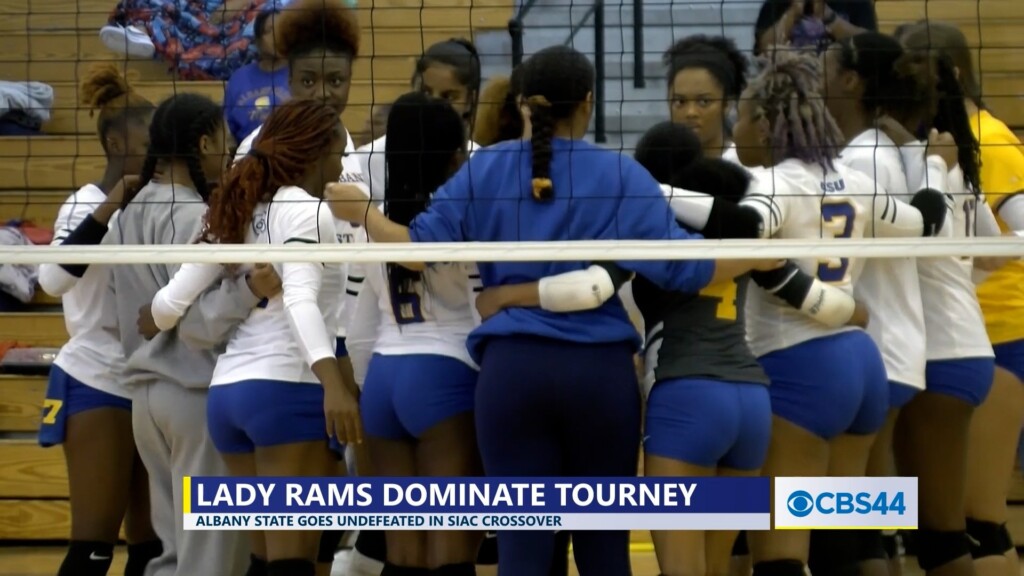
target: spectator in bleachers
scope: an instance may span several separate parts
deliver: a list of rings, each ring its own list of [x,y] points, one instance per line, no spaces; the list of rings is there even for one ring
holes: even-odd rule
[[[149,561],[162,553],[162,545],[151,525],[149,479],[133,440],[131,389],[125,385],[125,356],[117,334],[114,296],[110,288],[110,268],[102,266],[60,266],[46,263],[40,267],[40,284],[49,294],[61,296],[66,326],[71,339],[61,349],[51,368],[39,441],[45,447],[62,444],[67,464],[72,521],[69,547],[57,576],[106,576],[123,521],[129,547],[125,576],[141,576]],[[133,91],[112,63],[91,68],[80,89],[83,102],[98,113],[97,134],[106,157],[106,170],[99,182],[84,185],[61,206],[54,227],[53,245],[78,243],[80,225],[106,224],[121,206],[127,183],[124,177],[139,173],[148,143],[148,128],[155,106]],[[81,279],[76,283],[64,283],[70,272]]]
[[[773,45],[786,45],[798,48],[811,48],[822,51],[835,40],[841,40],[865,30],[877,31],[877,18],[873,0],[764,0],[755,23],[754,54],[761,55]]]
[[[273,107],[289,99],[288,76],[287,61],[279,57],[274,43],[274,22],[277,10],[264,10],[255,18],[253,26],[257,57],[256,61],[244,66],[233,73],[226,86],[224,100],[229,129],[236,142],[240,142],[264,122]]]
[[[729,38],[698,35],[685,38],[672,45],[662,57],[668,69],[670,114],[672,122],[685,125],[694,131],[700,139],[701,148],[707,157],[718,158],[725,156],[731,161],[739,162],[727,126],[729,110],[735,107],[742,92],[746,86],[747,60]]]

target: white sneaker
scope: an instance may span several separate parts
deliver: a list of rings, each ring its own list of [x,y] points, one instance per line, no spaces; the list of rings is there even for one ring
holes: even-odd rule
[[[155,52],[155,47],[151,40],[145,32],[134,26],[107,25],[102,27],[99,34],[102,42],[107,48],[116,53],[139,59],[151,59]]]

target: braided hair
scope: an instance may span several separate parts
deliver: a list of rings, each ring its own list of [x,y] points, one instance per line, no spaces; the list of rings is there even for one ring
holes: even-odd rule
[[[385,188],[384,212],[392,222],[407,226],[419,214],[426,210],[431,194],[449,179],[456,154],[465,147],[464,125],[459,115],[447,101],[431,98],[419,92],[413,92],[402,95],[394,102],[387,123],[385,160],[387,177]],[[421,278],[421,274],[394,264],[388,264],[389,285],[403,292],[411,291],[413,283]]]
[[[770,143],[776,158],[787,159],[798,159],[804,162],[819,165],[825,169],[832,169],[834,161],[842,147],[843,136],[835,121],[826,108],[824,99],[820,93],[821,79],[819,60],[811,54],[787,50],[774,53],[772,57],[763,61],[764,68],[758,76],[751,80],[742,98],[752,102],[756,108],[755,119],[768,123],[770,136]]]
[[[150,125],[150,143],[140,176],[139,189],[146,186],[154,176],[158,163],[164,161],[180,160],[185,162],[191,179],[199,195],[206,201],[211,191],[201,163],[199,145],[202,136],[214,136],[224,125],[223,108],[205,96],[188,93],[181,93],[168,98],[157,107]]]
[[[91,115],[97,117],[97,135],[105,153],[109,156],[107,136],[114,129],[123,134],[131,122],[147,122],[155,107],[151,102],[138,94],[133,90],[113,63],[95,64],[88,72],[80,87],[81,102],[90,109]]]
[[[234,244],[244,243],[247,229],[258,204],[271,198],[280,187],[298,185],[330,147],[342,137],[343,129],[335,110],[323,102],[307,99],[287,102],[272,111],[248,153],[237,162],[226,175],[222,184],[211,196],[201,241]]]
[[[594,88],[595,74],[593,66],[583,54],[567,46],[553,46],[539,51],[527,61],[523,78],[523,95],[530,111],[532,160],[532,195],[535,200],[542,201],[552,199],[554,192],[551,177],[552,143],[556,122],[570,119]]]

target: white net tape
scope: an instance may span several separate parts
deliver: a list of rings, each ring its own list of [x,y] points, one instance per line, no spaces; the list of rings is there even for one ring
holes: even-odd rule
[[[816,239],[785,240],[587,241],[462,243],[299,245],[216,245],[58,246],[0,246],[0,264],[178,264],[182,263],[383,262],[513,262],[536,261],[621,261],[640,260],[821,258],[850,257],[858,258],[1024,256],[1024,237],[994,237],[990,238],[951,239],[932,238],[820,240]]]

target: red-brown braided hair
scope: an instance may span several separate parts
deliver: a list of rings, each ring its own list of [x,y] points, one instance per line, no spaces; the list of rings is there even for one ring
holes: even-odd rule
[[[219,188],[211,195],[202,240],[210,243],[243,244],[256,206],[262,201],[267,201],[280,187],[299,185],[311,168],[343,133],[337,111],[319,100],[293,100],[274,109],[262,127],[249,152],[226,173]],[[311,194],[318,195],[323,191],[315,190]]]

